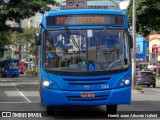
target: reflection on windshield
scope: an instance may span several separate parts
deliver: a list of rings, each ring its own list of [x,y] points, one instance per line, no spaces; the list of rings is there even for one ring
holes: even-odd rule
[[[89,71],[102,71],[109,70],[122,69],[128,67],[129,63],[128,41],[127,37],[124,37],[124,31],[122,30],[106,30],[105,28],[105,33],[103,29],[93,30],[90,29],[89,35],[88,36],[87,30],[68,30],[66,27],[66,30],[52,31],[46,31],[45,34],[45,41],[43,57],[44,58],[43,65],[44,68],[56,71],[86,72]],[[125,63],[125,59],[127,59],[127,64]]]

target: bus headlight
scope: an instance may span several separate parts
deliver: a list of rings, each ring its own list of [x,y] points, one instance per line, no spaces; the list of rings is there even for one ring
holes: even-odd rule
[[[46,87],[48,87],[50,85],[49,81],[45,80],[43,82],[43,86]]]
[[[122,79],[118,82],[117,87],[123,87],[127,86],[131,84],[130,77],[124,79]]]
[[[130,80],[128,79],[126,80],[125,81],[126,86],[127,85],[130,84]]]
[[[55,82],[54,81],[47,78],[44,78],[42,84],[43,87],[51,89],[59,89]]]

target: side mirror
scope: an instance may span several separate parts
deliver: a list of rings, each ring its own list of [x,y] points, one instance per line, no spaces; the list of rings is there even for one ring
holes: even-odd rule
[[[129,34],[129,37],[130,47],[133,48],[133,39],[131,34]]]
[[[35,38],[35,42],[36,46],[42,45],[41,44],[41,33],[37,32],[36,31]]]

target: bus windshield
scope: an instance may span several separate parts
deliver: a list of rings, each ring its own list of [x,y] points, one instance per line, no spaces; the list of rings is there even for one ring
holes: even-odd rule
[[[9,62],[8,65],[8,69],[19,69],[19,62]]]
[[[122,69],[129,67],[130,63],[129,53],[128,38],[127,34],[124,31],[124,29],[105,29],[107,28],[101,29],[69,29],[67,28],[63,30],[47,31],[44,32],[43,61],[43,67],[48,70],[70,72],[83,72],[100,71],[104,71]]]

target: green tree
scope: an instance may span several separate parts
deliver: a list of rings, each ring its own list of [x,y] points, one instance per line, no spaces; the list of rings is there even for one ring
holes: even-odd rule
[[[30,54],[34,54],[35,52],[36,47],[35,49],[34,39],[35,37],[36,28],[30,27],[32,28],[24,28],[22,33],[21,34],[21,39],[22,37],[21,44],[22,45],[27,45],[27,47],[30,42],[30,46],[26,49],[28,49]]]
[[[21,36],[23,40],[22,40],[24,45],[26,46],[26,50],[28,51],[28,69],[30,69],[30,54],[35,54],[35,50],[36,48],[34,44],[34,40],[36,29],[32,27],[30,28],[24,28],[22,33]]]
[[[154,31],[159,32],[160,32],[160,0],[136,0],[136,31],[144,36],[146,36],[150,34],[150,32]],[[130,4],[126,12],[127,12],[128,16],[128,18],[131,25],[132,23],[132,6],[133,0],[130,0]]]
[[[0,3],[0,55],[2,56],[5,50],[6,46],[10,44],[10,37],[8,37],[10,34],[10,30],[13,31],[16,29],[12,28],[11,28],[5,24],[6,22],[6,20],[15,20],[18,24],[22,18],[23,21],[23,19],[28,18],[35,15],[35,13],[40,12],[40,13],[44,13],[45,11],[49,11],[50,9],[51,8],[47,5],[55,5],[56,3],[56,1],[54,0],[11,0],[7,3],[4,3],[3,0],[1,0]]]
[[[8,49],[5,47],[11,43],[9,39],[9,37],[10,31],[0,31],[0,58],[3,57],[5,49],[6,50]]]
[[[10,36],[12,44],[12,45],[16,46],[20,46],[18,47],[22,46],[26,46],[28,48],[26,48],[29,52],[30,54],[34,54],[35,50],[36,49],[34,43],[34,39],[36,30],[37,29],[32,27],[30,28],[23,28],[22,31],[15,31],[10,35],[11,37]],[[29,45],[30,43],[30,47],[28,47]]]

